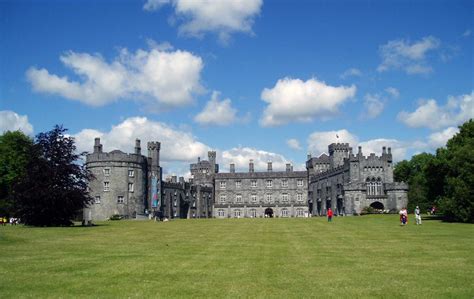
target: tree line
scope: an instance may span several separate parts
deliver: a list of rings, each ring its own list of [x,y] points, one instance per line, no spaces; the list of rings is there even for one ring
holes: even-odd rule
[[[461,130],[447,142],[446,147],[442,147],[437,149],[435,154],[423,153],[414,156],[409,160],[405,160],[396,164],[394,171],[394,176],[397,181],[403,181],[407,182],[409,186],[408,197],[408,209],[413,210],[415,206],[419,206],[421,210],[426,210],[434,206],[446,221],[465,222],[470,223],[474,223],[474,121],[471,119],[458,128]]]
[[[18,131],[4,133],[0,137],[0,216],[20,218],[21,222],[27,225],[40,226],[68,226],[73,224],[73,219],[77,217],[92,201],[87,188],[91,175],[80,160],[86,153],[76,153],[75,139],[65,134],[67,130],[61,126],[55,126],[51,131],[39,134],[33,139]]]

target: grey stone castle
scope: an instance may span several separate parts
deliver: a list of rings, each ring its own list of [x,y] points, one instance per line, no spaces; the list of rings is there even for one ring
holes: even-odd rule
[[[208,152],[208,161],[198,158],[197,162],[190,165],[192,178],[187,181],[175,176],[163,181],[160,163],[160,142],[147,142],[148,156],[142,155],[140,140],[135,140],[135,152],[129,154],[116,150],[109,152],[103,152],[100,139],[96,137],[93,152],[86,156],[86,166],[95,177],[89,184],[89,190],[95,202],[84,210],[84,219],[89,220],[105,220],[114,215],[120,215],[127,218],[135,218],[150,212],[158,212],[165,218],[247,218],[270,217],[301,217],[325,215],[328,208],[332,208],[336,215],[348,215],[359,214],[364,207],[371,207],[381,210],[398,210],[407,205],[407,184],[393,181],[393,166],[391,150],[384,147],[381,156],[370,155],[365,158],[360,147],[357,154],[352,154],[352,148],[346,143],[334,143],[329,146],[329,155],[324,154],[314,159],[309,154],[306,164],[306,171],[294,171],[291,165],[287,164],[285,170],[273,170],[272,162],[268,162],[267,172],[255,172],[254,163],[250,159],[248,172],[235,172],[235,164],[230,164],[230,171],[226,173],[219,173],[219,166],[216,162],[216,152],[212,151]]]

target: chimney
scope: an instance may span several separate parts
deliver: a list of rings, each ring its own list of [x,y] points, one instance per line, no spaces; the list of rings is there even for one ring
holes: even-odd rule
[[[94,153],[102,153],[102,145],[100,143],[100,138],[95,138],[94,151]]]
[[[310,160],[312,157],[311,153],[308,153],[307,156],[307,160]]]
[[[179,177],[179,182],[180,184],[184,184],[185,182],[185,181],[184,177]]]
[[[362,155],[362,147],[360,146],[358,146],[358,155]]]
[[[253,159],[250,159],[249,166],[249,172],[253,173],[254,171],[254,164]]]
[[[236,164],[232,163],[230,165],[230,173],[235,173],[235,165]]]
[[[267,171],[270,172],[272,172],[272,162],[270,161],[268,161]]]
[[[291,172],[291,165],[292,164],[288,163],[286,165],[286,172]]]
[[[136,139],[135,142],[135,154],[137,155],[141,155],[141,152],[140,139]]]
[[[200,157],[198,157],[198,164],[200,161]]]
[[[171,180],[172,183],[177,183],[177,176],[176,175],[172,175]]]
[[[384,145],[382,148],[382,155],[385,155],[386,153],[386,148]]]
[[[388,154],[391,155],[391,147],[388,147]]]
[[[353,150],[352,147],[349,147],[349,154],[352,155],[353,154]]]

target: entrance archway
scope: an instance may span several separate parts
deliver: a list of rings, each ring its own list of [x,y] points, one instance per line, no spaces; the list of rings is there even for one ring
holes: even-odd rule
[[[265,216],[265,217],[269,218],[273,218],[274,213],[272,208],[266,208],[264,212]]]
[[[380,202],[377,201],[373,202],[371,205],[370,203],[370,207],[375,208],[373,209],[380,211],[381,213],[384,209],[384,205]]]

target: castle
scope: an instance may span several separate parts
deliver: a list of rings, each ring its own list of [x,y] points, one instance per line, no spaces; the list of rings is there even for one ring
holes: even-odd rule
[[[148,156],[142,155],[140,140],[136,139],[134,153],[128,154],[118,150],[103,152],[100,139],[96,137],[93,152],[86,156],[86,167],[94,176],[89,185],[89,191],[94,201],[84,212],[84,219],[89,220],[105,220],[114,215],[119,215],[129,218],[135,218],[148,212],[158,211],[165,218],[228,218],[293,217],[322,216],[331,207],[337,215],[349,215],[358,214],[366,207],[382,210],[398,210],[407,205],[407,196],[408,186],[404,183],[394,182],[391,149],[383,147],[382,156],[377,156],[373,153],[365,157],[360,146],[356,155],[348,143],[334,143],[329,145],[329,155],[323,154],[318,157],[307,156],[306,171],[294,171],[291,164],[286,164],[286,170],[273,171],[272,162],[268,162],[267,171],[255,172],[253,160],[249,161],[248,172],[235,172],[235,164],[230,164],[230,172],[220,173],[215,151],[208,151],[208,161],[198,158],[197,162],[190,165],[192,178],[187,181],[174,176],[164,181],[160,164],[160,142],[147,142]]]

